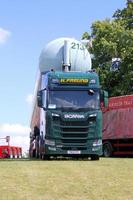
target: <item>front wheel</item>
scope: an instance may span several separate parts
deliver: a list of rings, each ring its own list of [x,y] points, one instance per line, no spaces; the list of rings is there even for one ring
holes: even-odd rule
[[[91,155],[91,160],[99,160],[99,155]]]
[[[50,160],[50,156],[48,155],[43,155],[43,160]]]

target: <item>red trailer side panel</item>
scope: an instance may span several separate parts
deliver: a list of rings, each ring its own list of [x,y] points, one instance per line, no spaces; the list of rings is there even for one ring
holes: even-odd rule
[[[127,95],[123,96],[113,97],[109,99],[109,103],[108,108],[109,110],[112,109],[128,108],[133,108],[133,95]]]
[[[120,139],[133,138],[133,95],[127,95],[129,96],[114,97],[109,99],[109,105],[107,110],[104,110],[103,115],[103,139]]]

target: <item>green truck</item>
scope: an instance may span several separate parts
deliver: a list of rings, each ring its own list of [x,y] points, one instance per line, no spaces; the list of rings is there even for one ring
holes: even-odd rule
[[[62,47],[64,63],[61,60],[62,66],[62,70],[59,69],[59,59],[52,61],[55,65],[54,69],[50,63],[51,61],[51,57],[45,56],[49,49],[53,52],[54,47],[53,43],[47,46],[40,56],[40,70],[36,84],[34,95],[33,111],[31,121],[30,146],[29,150],[30,156],[43,159],[49,159],[52,157],[62,157],[91,158],[91,160],[99,160],[99,156],[102,155],[102,112],[100,106],[101,99],[106,107],[108,99],[106,91],[101,91],[98,76],[94,71],[84,69],[90,67],[90,58],[84,56],[87,51],[81,43],[74,40],[61,38],[55,42],[56,46],[60,44],[56,53],[60,58],[59,51]],[[86,61],[76,64],[77,68],[81,68],[85,70],[75,71],[75,60],[70,59],[72,55],[76,56],[75,51],[80,51],[81,56],[80,61],[82,60]],[[51,70],[46,69],[51,65]],[[74,43],[76,47],[73,49]],[[47,64],[43,66],[43,62]],[[57,56],[53,55],[51,56],[55,57]]]

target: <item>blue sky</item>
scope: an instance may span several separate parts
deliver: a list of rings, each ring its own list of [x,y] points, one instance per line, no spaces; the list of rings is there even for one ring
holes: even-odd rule
[[[85,31],[90,31],[91,23],[97,20],[102,20],[106,18],[111,18],[114,12],[119,8],[121,9],[125,7],[126,1],[124,0],[112,0],[110,1],[104,0],[31,0],[0,0],[0,95],[0,137],[7,135],[11,135],[11,144],[21,146],[28,150],[29,125],[30,123],[31,105],[27,99],[33,92],[38,63],[38,59],[41,51],[48,42],[59,37],[73,37],[78,40],[80,40],[82,35]]]

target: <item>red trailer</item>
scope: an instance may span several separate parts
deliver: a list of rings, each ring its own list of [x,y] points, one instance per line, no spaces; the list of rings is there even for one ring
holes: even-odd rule
[[[103,109],[103,153],[105,157],[108,157],[114,155],[133,155],[133,95],[129,95],[125,96],[113,97],[109,99],[108,109]]]
[[[0,145],[0,158],[21,158],[22,156],[22,148],[20,147],[10,146],[6,145],[2,145],[1,147]]]

